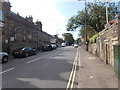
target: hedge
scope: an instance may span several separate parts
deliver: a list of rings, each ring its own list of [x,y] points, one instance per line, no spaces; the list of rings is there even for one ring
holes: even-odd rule
[[[100,33],[96,34],[89,39],[89,42],[92,43],[96,43],[96,38],[100,35],[98,34]]]

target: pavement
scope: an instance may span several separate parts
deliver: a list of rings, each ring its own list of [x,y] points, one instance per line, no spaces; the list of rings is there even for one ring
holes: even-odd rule
[[[115,76],[114,70],[113,66],[105,64],[102,60],[98,59],[100,58],[86,51],[84,48],[80,47],[79,50],[79,59],[78,63],[79,69],[77,71],[75,80],[78,82],[78,85],[75,85],[74,88],[114,88],[118,88],[118,81],[116,77]],[[113,89],[109,89],[111,90]]]

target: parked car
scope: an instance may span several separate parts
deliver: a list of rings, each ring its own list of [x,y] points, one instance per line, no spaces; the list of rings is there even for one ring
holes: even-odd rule
[[[57,47],[57,45],[55,44],[51,44],[52,48],[52,49],[56,49]]]
[[[44,44],[42,47],[42,51],[49,51],[53,49],[51,45],[49,44]]]
[[[73,47],[74,47],[74,44],[70,45]]]
[[[4,52],[0,52],[0,61],[1,63],[5,63],[8,62],[8,53]]]
[[[74,48],[78,48],[78,44],[74,44]]]
[[[61,46],[64,47],[66,46],[66,43],[62,43]]]
[[[37,53],[36,49],[29,47],[22,47],[24,48],[20,48],[13,51],[12,55],[15,57],[26,57],[32,55],[36,55]]]

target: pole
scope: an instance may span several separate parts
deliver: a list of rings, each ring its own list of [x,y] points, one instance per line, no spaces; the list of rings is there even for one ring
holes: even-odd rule
[[[107,8],[108,2],[106,2],[106,22],[108,25],[108,6]]]
[[[85,0],[85,17],[86,15],[85,21],[85,25],[86,37],[86,51],[88,51],[88,37],[87,24],[87,1]]]
[[[85,41],[86,48],[86,51],[88,51],[88,37],[87,32],[88,34],[87,27],[87,0],[85,0],[85,17],[86,15],[85,22],[85,28],[86,36],[85,37],[86,41],[85,39],[86,43]],[[81,1],[83,0],[79,0],[77,1]]]
[[[108,3],[108,0],[106,0],[106,24],[108,24],[108,5],[107,7]]]

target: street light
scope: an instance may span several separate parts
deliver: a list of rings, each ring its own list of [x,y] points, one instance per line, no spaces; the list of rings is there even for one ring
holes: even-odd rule
[[[55,37],[56,38],[52,41],[57,44],[58,44],[58,37],[59,33],[58,35],[58,30],[62,30],[60,29],[56,29],[56,35],[54,35]]]
[[[87,31],[87,0],[77,0],[80,1],[85,1],[85,17],[86,15],[85,21],[85,25],[86,37],[86,51],[88,51],[88,44]]]
[[[106,24],[108,24],[108,2],[112,0],[104,0],[106,4]],[[94,0],[94,2],[100,1],[98,0]]]
[[[56,28],[56,35],[60,35],[58,34],[57,33],[59,32],[57,31],[62,29],[57,29]]]
[[[108,7],[107,4],[108,6],[108,1],[110,0],[106,0],[106,24],[108,24]]]

